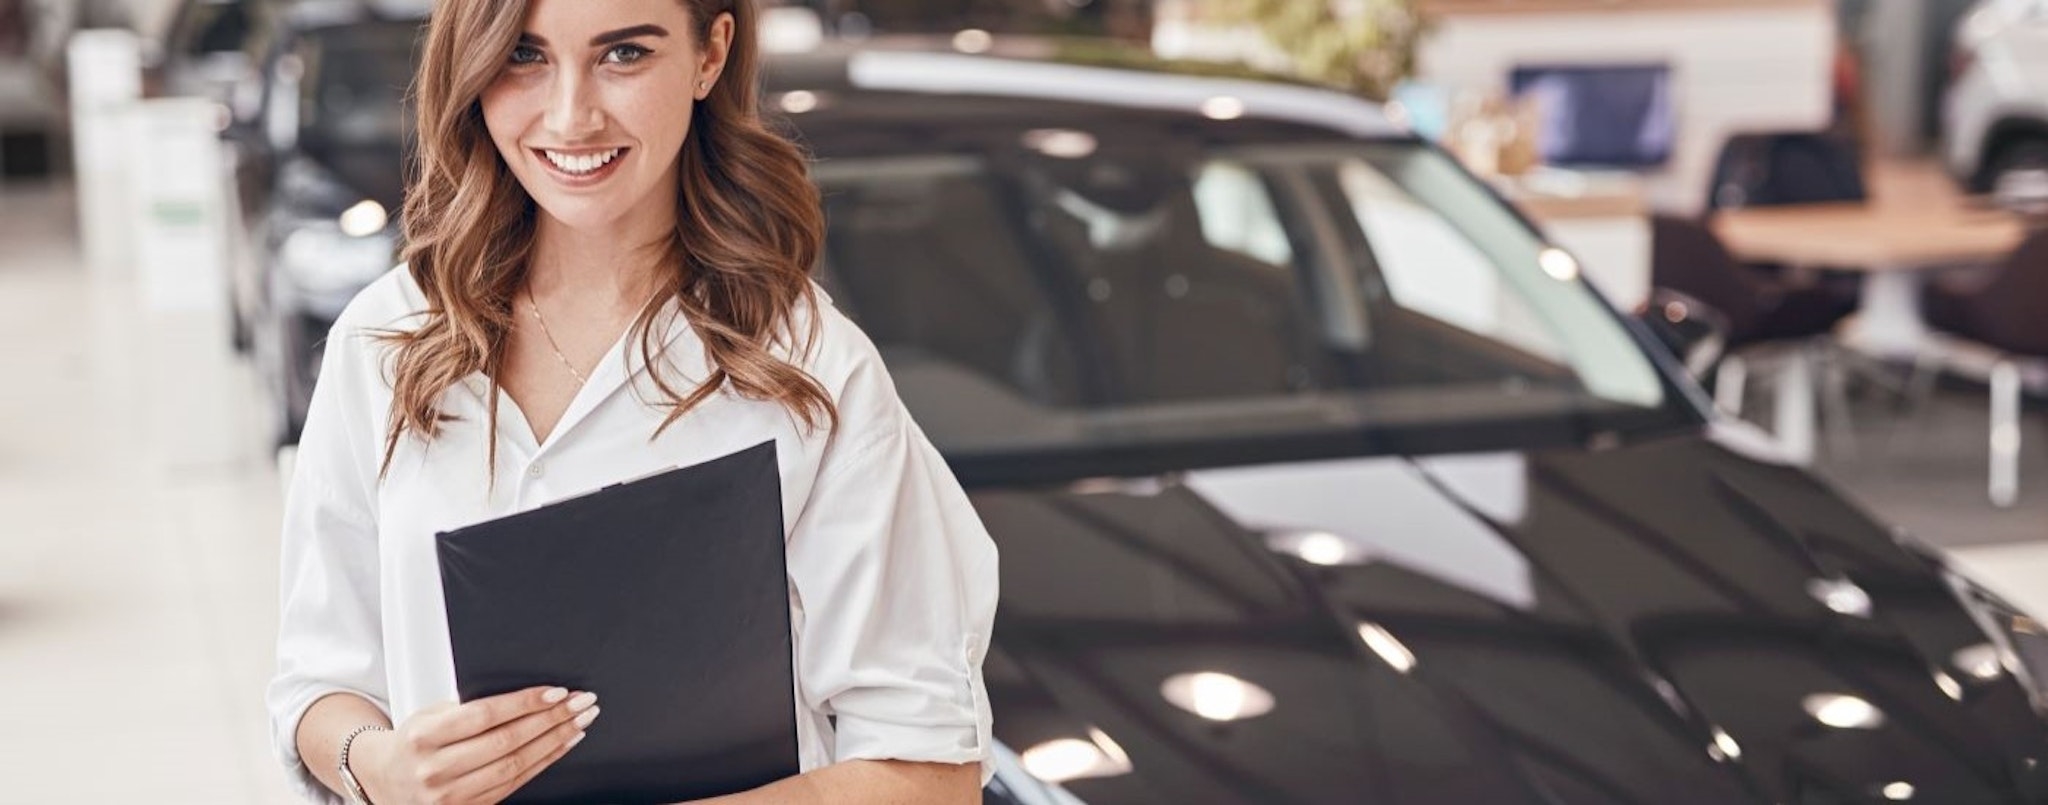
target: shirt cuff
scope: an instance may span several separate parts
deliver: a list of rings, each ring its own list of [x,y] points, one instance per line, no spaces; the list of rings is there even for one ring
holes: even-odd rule
[[[981,724],[952,726],[913,726],[842,716],[836,719],[834,761],[861,760],[883,760],[951,764],[979,763],[981,783],[984,787],[993,776],[995,765],[989,746],[986,727]]]
[[[346,805],[346,801],[318,780],[304,762],[297,748],[296,737],[299,725],[312,705],[329,695],[341,693],[352,694],[370,702],[389,717],[389,708],[376,697],[361,691],[339,686],[322,685],[309,687],[297,692],[277,711],[273,721],[273,742],[276,754],[286,769],[288,781],[301,800],[329,805]]]

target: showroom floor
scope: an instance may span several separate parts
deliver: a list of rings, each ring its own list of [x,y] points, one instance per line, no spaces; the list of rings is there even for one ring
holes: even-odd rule
[[[60,189],[0,186],[0,379],[0,508],[0,682],[0,798],[10,802],[280,803],[290,801],[267,744],[261,693],[271,665],[280,480],[262,436],[267,422],[252,375],[230,356],[221,315],[148,310],[132,278],[93,276],[78,257],[70,196]],[[1996,513],[1983,502],[1980,398],[1953,391],[1918,425],[1903,426],[1882,416],[1861,416],[1857,456],[1839,461],[1841,480],[1887,518],[1949,548],[2003,593],[2048,613],[2048,427],[2030,426],[2025,509]]]
[[[278,803],[291,801],[278,766],[270,759],[261,694],[271,661],[276,605],[275,521],[279,515],[279,480],[259,439],[252,380],[230,357],[218,315],[145,313],[130,280],[95,281],[80,263],[68,193],[0,188],[0,424],[0,513],[0,685],[10,693],[0,703],[0,800],[11,802],[105,802]]]

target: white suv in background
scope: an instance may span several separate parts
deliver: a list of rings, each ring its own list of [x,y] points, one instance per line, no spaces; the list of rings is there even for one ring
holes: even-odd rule
[[[1972,191],[1993,191],[2003,176],[2018,171],[2038,171],[2048,178],[2048,0],[1985,0],[1960,20],[1955,36],[1953,75],[1946,99],[1944,148],[1950,171]]]

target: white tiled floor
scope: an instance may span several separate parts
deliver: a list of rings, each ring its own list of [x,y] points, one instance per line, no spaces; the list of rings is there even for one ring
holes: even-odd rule
[[[0,190],[0,513],[0,753],[0,802],[104,802],[279,803],[292,801],[268,748],[261,694],[270,666],[275,617],[278,480],[261,440],[252,379],[229,356],[220,315],[152,314],[140,309],[132,280],[88,277],[77,256],[68,196],[58,189]]]
[[[68,197],[60,190],[0,189],[0,802],[283,803],[291,800],[269,751],[261,695],[273,658],[279,483],[253,378],[229,354],[221,314],[154,314],[142,309],[132,280],[91,276],[79,263]],[[2048,614],[2048,542],[1975,546],[1956,552],[1964,565],[2016,602]]]

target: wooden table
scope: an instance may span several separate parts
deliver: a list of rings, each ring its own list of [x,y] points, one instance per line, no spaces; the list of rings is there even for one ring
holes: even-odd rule
[[[1801,268],[1865,272],[1858,313],[1838,333],[1842,343],[1865,354],[1917,360],[1939,357],[1921,310],[1921,289],[1928,273],[1942,268],[1991,264],[2010,254],[2026,235],[2019,218],[1962,195],[1937,164],[1925,162],[1879,162],[1865,167],[1870,199],[1864,203],[1798,205],[1730,210],[1717,213],[1709,224],[1733,254],[1742,260]],[[1810,355],[1798,353],[1778,386],[1775,433],[1790,455],[1804,464],[1814,453],[1815,377]]]
[[[1714,217],[1710,225],[1735,256],[1747,262],[1774,263],[1800,268],[1866,272],[1859,313],[1843,329],[1844,342],[1858,349],[1888,357],[1918,357],[1927,342],[1927,328],[1919,307],[1925,273],[1937,269],[1995,263],[2011,253],[2026,235],[2022,222],[2010,213],[1967,205],[1950,190],[1945,204],[1935,200],[1880,196],[1868,204],[1814,204],[1723,211]]]

